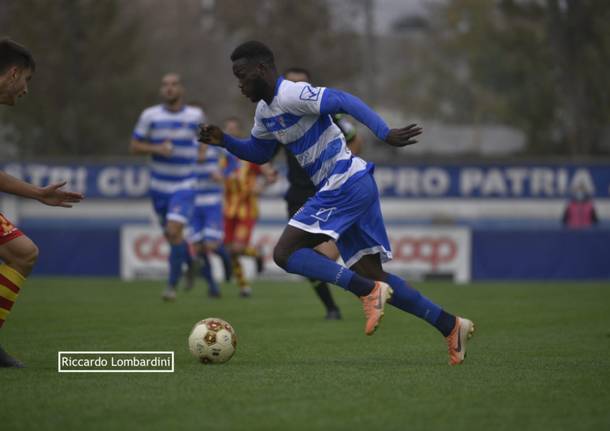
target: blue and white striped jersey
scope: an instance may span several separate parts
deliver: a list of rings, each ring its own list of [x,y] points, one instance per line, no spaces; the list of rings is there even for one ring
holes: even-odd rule
[[[196,189],[195,206],[201,206],[216,205],[222,203],[223,195],[223,185],[214,180],[213,175],[216,171],[219,175],[223,175],[223,170],[220,164],[221,158],[225,150],[221,148],[208,145],[205,154],[205,159],[195,164],[195,172],[197,180]]]
[[[362,159],[353,155],[346,144],[345,138],[339,127],[332,120],[330,115],[321,113],[321,106],[326,88],[313,86],[304,82],[297,83],[280,78],[276,87],[276,95],[269,106],[264,100],[259,102],[256,109],[254,125],[251,134],[255,139],[267,141],[274,140],[284,145],[293,154],[309,176],[319,192],[338,190],[350,179],[356,179],[369,170],[370,166]]]
[[[137,123],[132,136],[139,140],[159,145],[168,140],[173,144],[173,151],[171,156],[167,158],[157,155],[152,155],[150,165],[151,177],[150,190],[156,192],[166,194],[171,194],[179,190],[192,189],[196,182],[194,169],[198,155],[197,129],[199,124],[205,122],[204,112],[199,107],[184,106],[182,110],[175,112],[169,111],[162,105],[155,105],[143,111]]]

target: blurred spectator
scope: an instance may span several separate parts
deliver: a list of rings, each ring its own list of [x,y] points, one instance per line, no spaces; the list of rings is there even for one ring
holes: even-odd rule
[[[567,205],[563,215],[563,222],[564,226],[574,229],[589,228],[598,223],[598,219],[592,199],[588,191],[583,187],[577,187],[573,193],[571,199]]]

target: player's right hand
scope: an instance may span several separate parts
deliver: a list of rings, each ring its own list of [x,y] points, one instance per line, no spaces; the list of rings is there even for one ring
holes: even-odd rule
[[[71,208],[73,203],[77,203],[84,199],[84,194],[62,190],[61,188],[66,185],[66,181],[62,181],[62,182],[51,184],[40,189],[40,194],[37,198],[40,202],[50,206],[56,206],[68,208]]]
[[[216,146],[222,146],[224,141],[223,133],[221,129],[217,126],[213,125],[201,124],[199,127],[198,140],[203,143]]]
[[[160,155],[167,158],[171,156],[172,154],[173,149],[173,145],[171,141],[170,140],[166,140],[157,148],[158,152],[158,155]]]
[[[413,138],[421,134],[423,129],[419,126],[415,124],[412,124],[406,127],[398,129],[391,129],[386,137],[385,142],[393,146],[397,147],[401,147],[417,143],[417,141]]]

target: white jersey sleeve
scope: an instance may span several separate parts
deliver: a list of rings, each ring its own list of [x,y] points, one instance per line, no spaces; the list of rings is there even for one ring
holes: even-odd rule
[[[204,111],[200,108],[196,108],[198,112],[196,113],[198,113],[197,117],[196,122],[200,124],[205,123],[206,123],[207,119],[207,118]]]
[[[254,118],[254,124],[252,129],[251,134],[254,138],[262,140],[275,140],[274,135],[266,129],[262,121],[262,116],[260,112],[260,104],[256,110]]]
[[[139,140],[147,140],[149,137],[150,128],[152,120],[152,114],[150,109],[145,109],[142,113],[139,118],[134,129],[133,137]]]
[[[285,81],[279,94],[279,104],[283,111],[296,115],[320,115],[320,107],[323,95],[326,87],[315,87],[308,83],[304,82],[294,83],[289,81]]]

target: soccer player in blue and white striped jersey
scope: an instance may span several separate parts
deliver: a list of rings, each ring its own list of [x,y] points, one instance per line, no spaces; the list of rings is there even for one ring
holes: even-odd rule
[[[198,154],[197,127],[205,118],[201,108],[185,105],[183,99],[184,91],[179,74],[169,73],[162,78],[160,93],[164,103],[150,107],[143,111],[136,125],[131,142],[131,152],[138,154],[151,155],[150,168],[151,175],[150,190],[153,206],[170,244],[169,266],[170,266],[168,285],[163,294],[163,300],[175,300],[175,290],[181,275],[183,263],[190,263],[191,257],[183,234],[184,228],[189,222],[193,211],[196,179],[194,169]]]
[[[220,127],[205,125],[200,128],[200,141],[223,146],[238,157],[260,164],[272,159],[278,145],[283,145],[294,154],[318,190],[290,220],[274,250],[274,262],[289,272],[339,285],[360,297],[366,317],[365,334],[373,334],[383,314],[385,302],[421,318],[440,331],[447,340],[451,366],[463,363],[466,350],[466,341],[474,333],[474,325],[470,320],[449,314],[398,277],[383,270],[382,262],[391,259],[391,251],[381,212],[378,191],[373,175],[373,165],[351,154],[339,129],[330,119],[333,114],[346,113],[365,125],[381,140],[392,146],[401,147],[415,143],[415,138],[423,130],[414,124],[400,129],[390,129],[380,117],[358,98],[339,90],[288,81],[278,76],[272,51],[261,42],[251,41],[238,46],[231,55],[232,67],[242,93],[257,105],[251,137],[243,141],[222,133]],[[315,246],[330,239],[335,240],[346,266],[342,266],[313,250]]]
[[[209,257],[209,253],[215,253],[222,259],[226,280],[231,279],[231,258],[223,245],[224,235],[223,210],[224,179],[229,173],[237,168],[237,163],[228,163],[225,150],[213,146],[203,145],[200,149],[200,157],[198,162],[195,166],[195,172],[197,180],[196,187],[195,207],[193,216],[191,220],[191,227],[192,233],[189,239],[194,245],[196,253],[202,260],[201,274],[208,284],[208,296],[213,297],[220,297],[220,290],[214,279]]]

